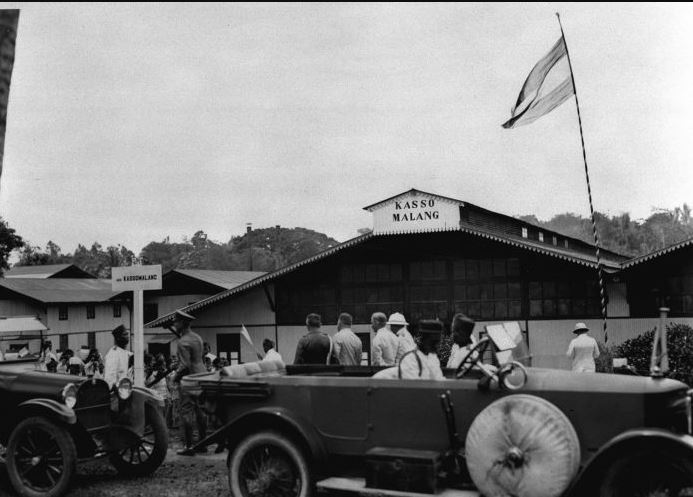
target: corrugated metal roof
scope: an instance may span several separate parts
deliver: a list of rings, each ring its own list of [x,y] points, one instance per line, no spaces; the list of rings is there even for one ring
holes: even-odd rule
[[[651,260],[664,255],[681,249],[693,245],[693,237],[686,240],[652,252],[648,254],[634,258],[624,262],[621,266],[623,270],[647,261]]]
[[[15,317],[0,317],[0,334],[15,334],[23,332],[29,332],[44,331],[48,329],[39,319],[33,316],[19,316]]]
[[[230,289],[268,273],[256,271],[233,271],[213,270],[191,269],[177,269],[170,272],[179,273],[211,284],[226,289]]]
[[[53,265],[20,266],[15,266],[3,273],[5,278],[48,278],[53,275],[70,267],[73,264],[57,264]]]
[[[260,285],[304,266],[333,255],[343,250],[360,244],[372,238],[413,233],[409,230],[399,233],[395,232],[381,233],[369,233],[352,239],[299,262],[284,267],[250,281],[237,287],[222,292],[194,303],[182,308],[184,312],[194,312],[209,305]],[[421,229],[420,233],[447,231],[462,231],[466,233],[534,252],[558,258],[570,262],[590,267],[597,269],[596,256],[590,256],[539,242],[523,239],[515,239],[466,226],[454,227],[456,228],[438,229]],[[144,325],[149,328],[157,327],[171,320],[175,313],[170,313]],[[602,262],[606,270],[616,271],[621,267],[619,262],[603,258]]]
[[[44,303],[62,303],[103,302],[121,292],[112,292],[110,280],[97,279],[59,278],[42,279],[30,278],[12,278],[8,279],[0,279],[0,286],[17,293]]]

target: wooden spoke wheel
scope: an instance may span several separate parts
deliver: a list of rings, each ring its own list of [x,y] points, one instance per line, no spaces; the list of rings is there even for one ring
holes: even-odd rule
[[[312,495],[312,486],[310,470],[302,450],[291,440],[282,434],[270,431],[266,431],[249,436],[238,445],[232,453],[229,459],[229,483],[233,497],[307,497]]]
[[[18,424],[12,432],[8,441],[7,464],[8,476],[15,490],[21,495],[27,497],[56,497],[64,494],[68,487],[75,471],[76,463],[76,451],[73,439],[65,428],[43,417],[31,417]]]
[[[109,461],[121,474],[133,476],[142,476],[150,474],[156,470],[165,459],[168,446],[168,431],[163,416],[155,406],[145,404],[145,427],[143,435],[136,444],[112,454]]]

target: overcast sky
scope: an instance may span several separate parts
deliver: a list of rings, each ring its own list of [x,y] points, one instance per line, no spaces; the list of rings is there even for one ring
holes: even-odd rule
[[[554,12],[561,11],[581,106],[595,209],[613,214],[629,211],[636,219],[649,216],[653,207],[670,208],[693,202],[693,29],[693,6],[675,4],[429,4],[61,5],[3,3],[2,8],[21,7],[15,64],[10,93],[4,165],[0,193],[0,214],[25,238],[43,247],[50,238],[68,252],[81,243],[123,244],[137,252],[149,241],[179,240],[201,229],[220,242],[245,231],[245,224],[311,228],[344,241],[372,223],[363,207],[413,187],[463,200],[509,215],[534,214],[543,220],[561,212],[589,213],[574,99],[529,126],[511,130],[502,129],[527,74],[561,35]]]

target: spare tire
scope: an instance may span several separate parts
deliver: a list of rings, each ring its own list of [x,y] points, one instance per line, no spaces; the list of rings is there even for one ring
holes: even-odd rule
[[[465,450],[468,469],[474,483],[482,494],[489,497],[556,497],[562,494],[576,475],[580,462],[580,450],[578,437],[571,423],[562,411],[548,401],[532,395],[518,394],[502,398],[489,405],[475,418],[467,434]]]

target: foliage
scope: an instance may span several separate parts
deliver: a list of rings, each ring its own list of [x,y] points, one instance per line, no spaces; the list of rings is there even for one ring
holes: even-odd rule
[[[596,211],[595,216],[600,243],[604,248],[626,255],[635,256],[643,255],[693,237],[693,218],[691,210],[688,204],[670,210],[659,209],[643,221],[632,220],[628,213],[613,216],[609,217]],[[594,243],[592,224],[590,219],[572,213],[558,214],[547,221],[540,221],[534,215],[520,216],[520,219],[535,225],[590,243]]]
[[[693,386],[693,328],[685,324],[670,323],[666,325],[669,359],[670,377],[684,382]],[[613,357],[623,357],[628,359],[628,364],[632,366],[641,374],[645,375],[649,374],[654,334],[654,329],[626,341],[612,349]]]
[[[53,242],[49,241],[44,252],[37,246],[32,246],[29,242],[25,243],[20,252],[20,259],[17,265],[22,266],[56,264],[74,264],[89,273],[99,278],[110,278],[111,272],[111,267],[131,265],[135,259],[134,253],[122,245],[110,246],[105,249],[97,242],[93,243],[90,249],[80,244],[73,254],[63,254],[61,248]]]
[[[596,370],[598,372],[609,373],[613,373],[613,358],[615,357],[613,354],[613,349],[609,347],[602,342],[598,342],[598,346],[600,354],[598,358],[595,360]]]
[[[272,271],[286,265],[302,260],[337,244],[337,241],[321,233],[303,228],[291,229],[276,227],[275,228],[257,229],[232,238],[228,243],[220,243],[209,240],[204,231],[197,231],[190,240],[186,240],[182,243],[172,243],[167,239],[162,242],[152,242],[143,248],[141,255],[143,262],[150,264],[162,264],[164,272],[174,268],[185,269],[197,268],[202,269],[237,270]]]
[[[22,237],[18,235],[14,229],[10,227],[8,223],[1,218],[0,219],[0,277],[2,274],[4,269],[9,269],[8,258],[13,251],[22,247],[24,243]]]

